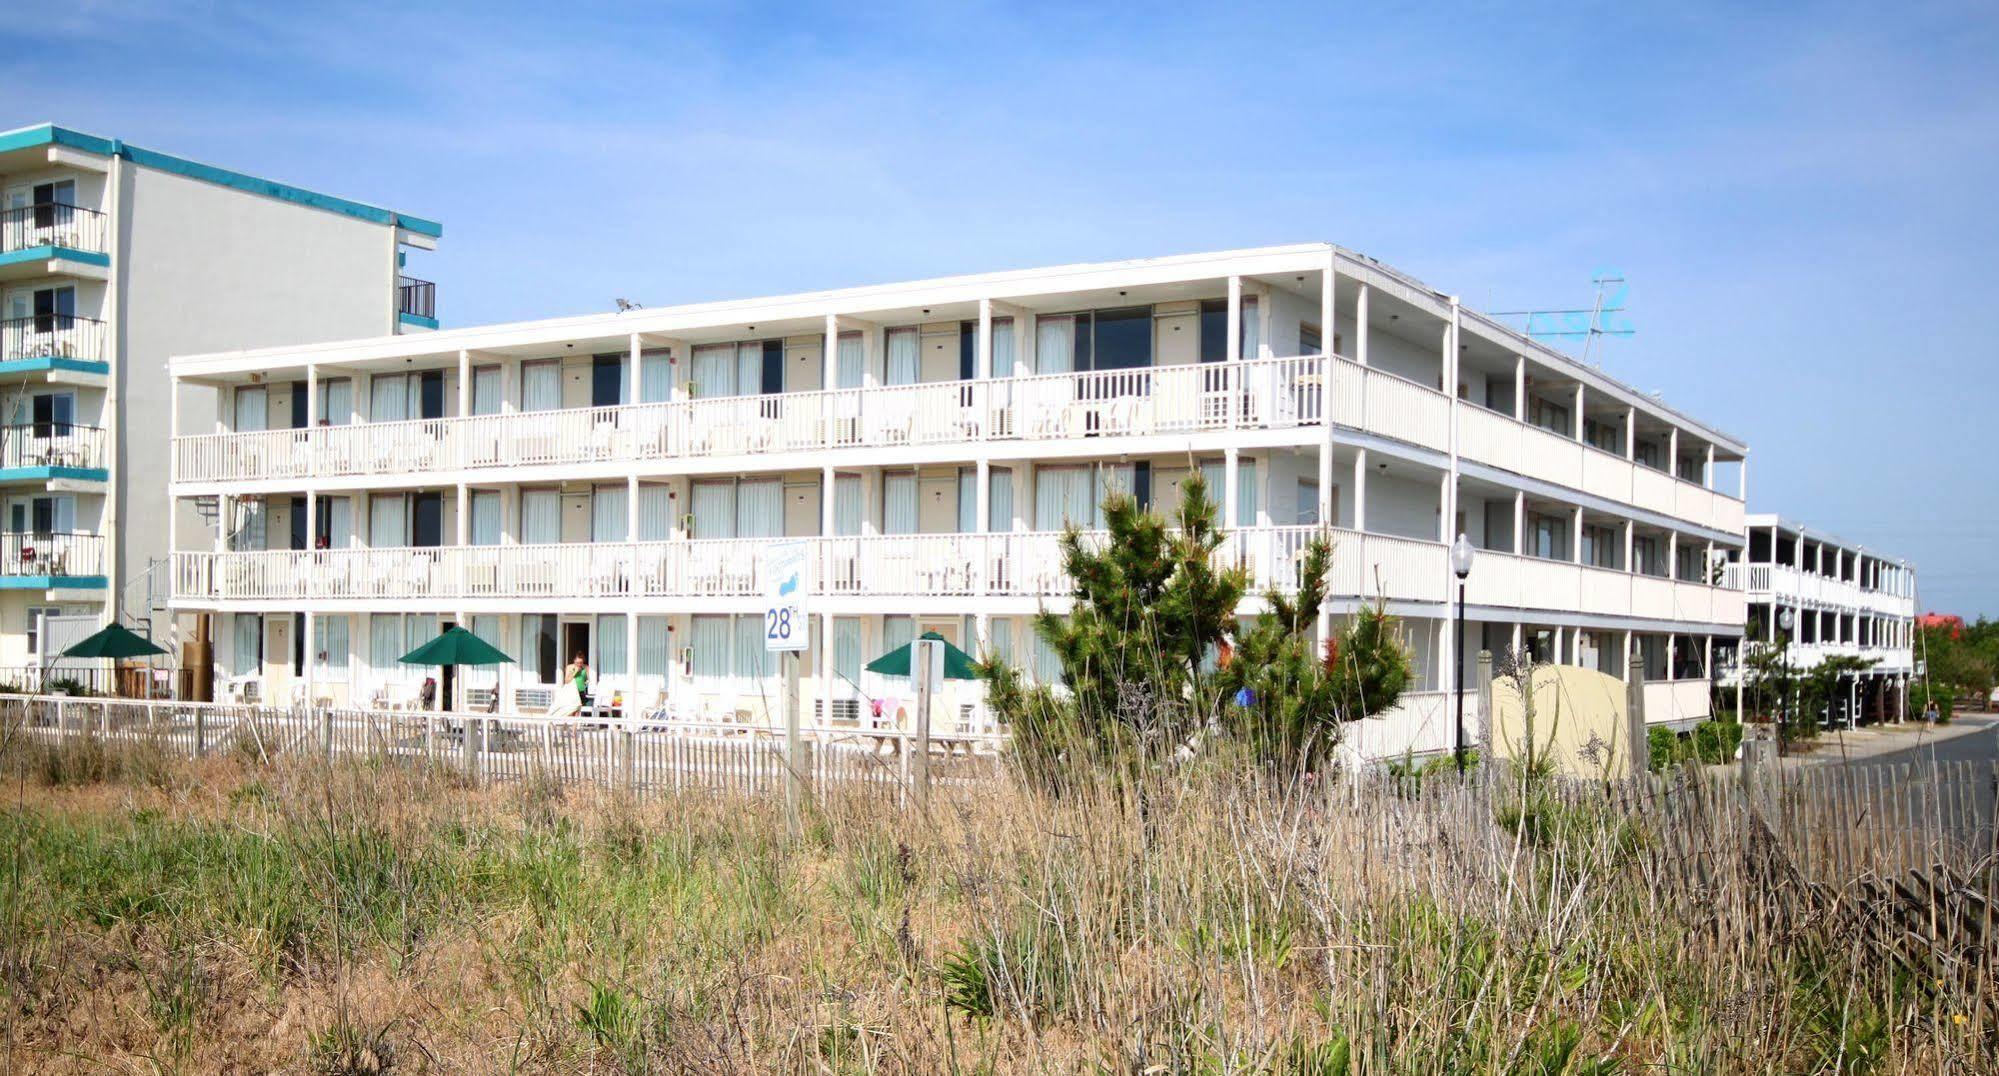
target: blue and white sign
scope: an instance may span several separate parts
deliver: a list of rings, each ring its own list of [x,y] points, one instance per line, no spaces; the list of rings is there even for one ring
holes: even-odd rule
[[[809,544],[805,542],[785,542],[770,545],[763,551],[762,576],[764,583],[764,639],[767,652],[804,651],[808,644],[807,608],[810,591],[809,571],[810,567]]]

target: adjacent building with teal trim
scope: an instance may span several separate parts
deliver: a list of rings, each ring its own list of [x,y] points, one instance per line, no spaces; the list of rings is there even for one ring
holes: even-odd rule
[[[192,526],[215,525],[219,513],[211,503],[172,505],[165,492],[173,421],[285,426],[319,422],[287,382],[276,380],[220,416],[212,392],[176,389],[167,377],[168,356],[189,352],[298,344],[436,330],[435,286],[407,274],[409,258],[435,249],[443,228],[434,220],[43,122],[0,132],[0,682],[45,668],[66,637],[117,618],[172,648],[178,630],[166,606],[168,513],[180,510]],[[220,520],[230,542],[248,534],[262,548],[272,527],[289,534],[283,512]]]

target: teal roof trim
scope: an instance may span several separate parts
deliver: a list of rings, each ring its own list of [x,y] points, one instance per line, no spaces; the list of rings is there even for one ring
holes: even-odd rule
[[[399,312],[399,321],[403,324],[435,330],[440,327],[437,318],[406,312]]]
[[[417,235],[440,239],[443,227],[437,222],[268,180],[158,152],[48,124],[0,133],[0,152],[49,144],[61,145],[105,156],[120,156],[139,165],[381,224],[397,226]]]

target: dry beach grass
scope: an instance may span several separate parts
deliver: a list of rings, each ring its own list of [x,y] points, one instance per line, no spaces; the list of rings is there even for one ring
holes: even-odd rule
[[[16,737],[5,743],[7,806],[0,816],[0,974],[7,1069],[26,1072],[1612,1072],[1999,1071],[1992,944],[1976,908],[1993,883],[1990,863],[1953,850],[1951,899],[1927,901],[1927,927],[1870,896],[1866,872],[1807,842],[1773,837],[1732,782],[1657,783],[1648,794],[1449,780],[1283,781],[1227,758],[1078,785],[1053,798],[1003,784],[938,789],[927,819],[903,813],[877,796],[823,789],[798,839],[788,837],[781,800],[700,793],[636,801],[535,781],[471,789],[447,771],[363,761],[176,761],[137,747],[50,746]]]

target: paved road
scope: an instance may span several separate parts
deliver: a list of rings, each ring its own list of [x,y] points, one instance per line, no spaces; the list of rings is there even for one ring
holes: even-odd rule
[[[1999,761],[1999,716],[1980,714],[1960,717],[1933,739],[1923,734],[1910,734],[1911,746],[1893,751],[1875,752],[1846,761],[1847,765],[1899,765],[1965,761],[1989,763]],[[1819,753],[1837,753],[1837,747],[1829,745]],[[1974,731],[1960,731],[1967,727]]]

